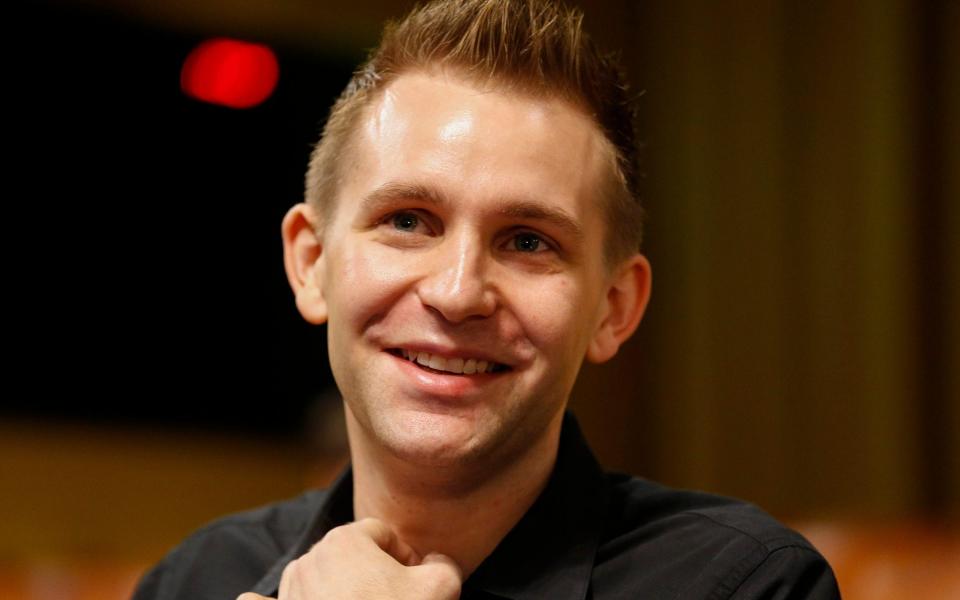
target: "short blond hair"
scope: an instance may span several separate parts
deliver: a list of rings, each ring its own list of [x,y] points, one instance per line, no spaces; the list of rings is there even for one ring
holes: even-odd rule
[[[643,214],[637,187],[637,149],[634,130],[635,107],[622,70],[613,57],[599,52],[582,28],[583,13],[548,0],[440,0],[415,8],[404,20],[386,24],[380,43],[354,75],[333,106],[320,139],[312,153],[306,177],[306,202],[327,222],[341,185],[343,157],[349,154],[354,132],[364,110],[387,84],[406,72],[450,67],[470,79],[486,84],[493,83],[521,93],[561,98],[584,111],[599,128],[611,146],[611,173],[602,192],[608,229],[604,248],[607,265],[614,265],[640,250]]]

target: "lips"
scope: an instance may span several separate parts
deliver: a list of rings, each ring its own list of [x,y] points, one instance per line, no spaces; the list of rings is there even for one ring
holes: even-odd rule
[[[401,357],[423,368],[438,372],[459,375],[469,375],[493,373],[509,370],[509,366],[482,358],[468,357],[454,357],[418,350],[414,350],[403,348],[395,348],[387,351],[396,356]]]

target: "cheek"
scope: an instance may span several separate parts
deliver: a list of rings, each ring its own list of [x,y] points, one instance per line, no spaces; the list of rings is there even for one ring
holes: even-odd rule
[[[558,275],[546,278],[532,285],[529,279],[517,280],[514,286],[515,291],[513,304],[526,332],[526,337],[542,352],[553,355],[560,354],[563,360],[575,360],[582,342],[582,331],[585,325],[588,311],[581,287],[572,279],[563,275]]]
[[[372,245],[359,245],[339,244],[329,253],[325,277],[329,315],[327,327],[329,356],[335,380],[344,396],[350,398],[357,397],[364,385],[364,362],[370,358],[367,346],[359,342],[377,329],[377,325],[385,316],[406,287],[405,268],[395,260],[388,260],[383,251]],[[362,412],[362,407],[354,407]]]
[[[328,288],[333,291],[330,302],[331,324],[339,323],[355,331],[388,310],[392,302],[403,290],[411,271],[395,256],[388,256],[389,249],[372,244],[359,245],[343,245],[332,255],[326,272]]]

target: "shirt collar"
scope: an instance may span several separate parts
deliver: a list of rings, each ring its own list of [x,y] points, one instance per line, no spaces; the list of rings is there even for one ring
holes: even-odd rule
[[[528,511],[464,584],[464,598],[483,593],[518,600],[529,600],[547,598],[562,600],[582,600],[586,598],[602,525],[602,518],[606,497],[603,474],[585,441],[574,416],[568,412],[564,416],[556,466],[544,490]],[[252,591],[275,598],[283,570],[287,564],[305,553],[331,529],[352,520],[352,472],[348,467],[333,485],[300,538],[272,567]]]
[[[294,543],[272,566],[251,591],[273,598],[277,597],[283,571],[289,563],[303,555],[330,530],[353,520],[353,508],[352,504],[353,490],[352,469],[348,466],[330,487],[329,492],[323,496],[306,527]]]
[[[524,516],[465,583],[466,591],[484,591],[498,596],[519,600],[550,598],[560,600],[582,600],[586,597],[600,536],[606,497],[603,473],[582,436],[576,419],[568,411],[564,418],[556,466],[544,490]]]

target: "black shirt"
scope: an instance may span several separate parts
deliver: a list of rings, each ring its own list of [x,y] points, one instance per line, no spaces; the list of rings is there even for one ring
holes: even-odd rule
[[[840,598],[831,567],[809,542],[750,503],[713,495],[673,489],[642,479],[602,471],[583,439],[575,419],[569,413],[565,416],[556,466],[547,486],[526,514],[462,586],[462,600],[498,599],[602,600],[626,598],[677,599],[735,599]],[[219,519],[189,537],[141,579],[133,600],[232,600],[247,590],[276,598],[283,567],[309,550],[329,529],[352,520],[352,477],[349,469],[327,490],[311,491],[295,499]]]

